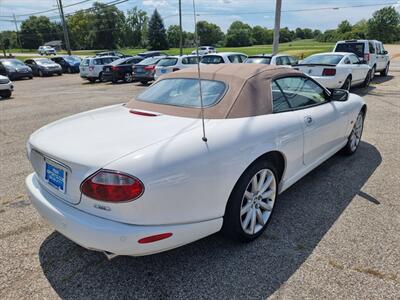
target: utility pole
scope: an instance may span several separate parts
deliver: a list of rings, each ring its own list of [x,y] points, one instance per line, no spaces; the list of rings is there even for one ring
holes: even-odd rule
[[[16,30],[16,35],[18,44],[21,50],[22,50],[22,47],[19,35],[19,31],[17,22],[15,14],[13,14],[13,18]]]
[[[181,0],[179,0],[179,20],[180,36],[179,46],[180,48],[180,56],[184,55],[183,54],[183,40],[182,23],[182,17],[181,4]]]
[[[64,16],[62,0],[57,0],[57,2],[59,9],[60,13],[60,17],[62,22],[64,36],[65,44],[68,55],[71,55],[70,43],[68,33],[67,25],[65,21],[65,16]]]
[[[273,55],[275,55],[278,53],[279,41],[280,22],[281,16],[281,6],[282,0],[276,0],[275,19],[274,35],[273,44]]]

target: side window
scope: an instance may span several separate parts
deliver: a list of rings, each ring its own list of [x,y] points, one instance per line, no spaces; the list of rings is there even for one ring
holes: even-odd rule
[[[283,63],[282,57],[277,57],[276,60],[276,65],[282,65]]]
[[[375,49],[374,45],[370,42],[369,43],[369,51],[372,55],[373,54],[375,53]]]
[[[242,55],[240,55],[240,62],[242,63],[248,58],[246,56]]]
[[[93,65],[101,65],[101,59],[94,59],[93,61]]]
[[[321,87],[310,79],[303,77],[284,77],[286,78],[277,79],[276,82],[283,92],[290,105],[290,107],[296,109],[310,106],[326,102],[325,93],[322,87]]]
[[[186,58],[182,58],[182,64],[189,64],[189,62],[188,58],[184,57]]]
[[[232,63],[239,63],[241,62],[238,55],[230,55],[232,56],[228,56],[229,61]]]
[[[281,90],[275,82],[274,80],[272,83],[272,91],[273,107],[273,111],[274,113],[286,111],[291,109],[288,102],[283,94]]]
[[[283,56],[282,59],[283,66],[284,65],[290,65],[290,62],[287,56]]]
[[[355,55],[350,55],[349,57],[351,64],[359,64],[359,60],[357,56]]]
[[[288,57],[288,58],[290,62],[290,65],[294,65],[298,64],[298,60],[295,58],[291,56]]]
[[[344,62],[342,63],[346,64],[350,64],[350,61],[348,57],[345,57]]]

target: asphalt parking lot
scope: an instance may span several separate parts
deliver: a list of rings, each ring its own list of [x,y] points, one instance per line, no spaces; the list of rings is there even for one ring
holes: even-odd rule
[[[80,79],[78,74],[16,81],[12,99],[0,101],[0,139],[1,143],[0,164],[0,299],[42,299],[46,298],[81,299],[141,298],[152,299],[224,299],[241,298],[264,299],[268,297],[279,299],[327,298],[332,299],[400,299],[400,157],[400,60],[393,61],[388,78],[376,77],[369,89],[354,89],[355,93],[365,96],[368,106],[363,141],[353,157],[334,156],[280,196],[271,223],[261,238],[250,244],[236,244],[217,234],[194,243],[168,252],[146,257],[118,257],[110,261],[102,254],[86,250],[63,237],[42,221],[28,200],[23,181],[32,170],[25,154],[25,144],[30,134],[41,126],[65,116],[105,105],[125,102],[145,88],[139,84],[89,84]]]

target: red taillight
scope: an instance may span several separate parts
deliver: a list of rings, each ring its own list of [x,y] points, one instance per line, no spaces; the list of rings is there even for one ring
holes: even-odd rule
[[[144,244],[146,243],[150,243],[165,239],[170,237],[174,234],[170,233],[161,233],[163,234],[159,234],[143,238],[138,240],[138,243]]]
[[[115,171],[106,170],[102,170],[87,178],[81,185],[81,192],[85,195],[93,199],[102,201],[113,202],[118,202],[131,201],[136,199],[142,195],[144,191],[144,186],[140,180],[132,176]]]
[[[336,73],[336,69],[329,68],[325,68],[324,70],[323,68],[322,76],[334,76]]]
[[[369,53],[365,53],[364,56],[364,60],[368,62],[369,62],[370,58],[370,54]]]
[[[149,66],[145,66],[144,69],[146,71],[154,71],[154,70],[156,66],[157,65],[147,65]]]
[[[112,66],[111,69],[112,71],[116,71],[120,70],[120,68],[115,66]]]
[[[172,72],[173,70],[173,72],[181,70],[178,68],[173,68]]]

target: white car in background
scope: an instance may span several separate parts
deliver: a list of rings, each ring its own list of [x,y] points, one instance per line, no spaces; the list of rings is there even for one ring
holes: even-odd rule
[[[181,56],[169,56],[160,60],[157,64],[155,68],[155,72],[154,79],[157,80],[160,76],[183,69],[196,66],[198,61],[198,57],[195,55],[185,55]]]
[[[56,49],[50,46],[40,46],[38,49],[38,54],[43,55],[56,55],[57,53],[56,54]]]
[[[366,61],[371,68],[371,74],[372,78],[374,77],[376,72],[380,72],[380,76],[387,76],[389,71],[390,62],[389,53],[385,50],[382,42],[375,40],[347,40],[345,41],[338,41],[335,46],[333,52],[350,52],[356,54],[360,60]]]
[[[198,54],[201,56],[212,53],[216,53],[216,51],[215,47],[209,46],[202,46],[198,48]],[[193,50],[191,54],[193,55],[197,55],[197,50]]]
[[[34,170],[26,179],[28,193],[32,203],[39,213],[62,234],[86,248],[103,252],[110,258],[119,255],[148,255],[178,247],[222,230],[233,239],[246,242],[254,240],[264,232],[271,218],[278,195],[340,150],[349,155],[355,153],[360,143],[367,108],[363,98],[343,90],[329,91],[306,75],[291,68],[250,64],[203,65],[199,84],[197,68],[189,68],[165,75],[128,103],[109,106],[67,117],[43,127],[32,134],[27,144],[27,154]],[[200,107],[200,85],[202,90],[204,107]],[[202,111],[205,118],[205,137],[202,128]]]
[[[3,100],[4,99],[11,97],[13,89],[13,85],[9,78],[5,76],[0,75],[0,96]]]
[[[330,52],[326,53],[322,53],[309,56],[298,64],[294,66],[294,68],[301,71],[314,79],[327,88],[331,89],[340,88],[348,90],[355,85],[363,85],[365,88],[369,86],[371,78],[371,69],[367,63],[359,59],[355,54],[344,52]]]
[[[242,53],[236,52],[220,52],[218,53],[212,54],[208,54],[203,56],[200,61],[201,64],[221,64],[238,63],[242,63],[247,59],[247,55]]]
[[[297,58],[294,57],[286,54],[275,54],[277,55],[269,54],[260,54],[256,55],[252,55],[248,57],[244,63],[266,64],[271,65],[278,65],[290,67],[297,64],[298,62]]]
[[[103,67],[111,63],[115,60],[119,59],[119,57],[117,56],[102,56],[100,57],[89,57],[82,59],[82,60],[79,67],[80,73],[81,78],[86,79],[93,83],[97,80],[102,81],[106,81],[103,77]]]

